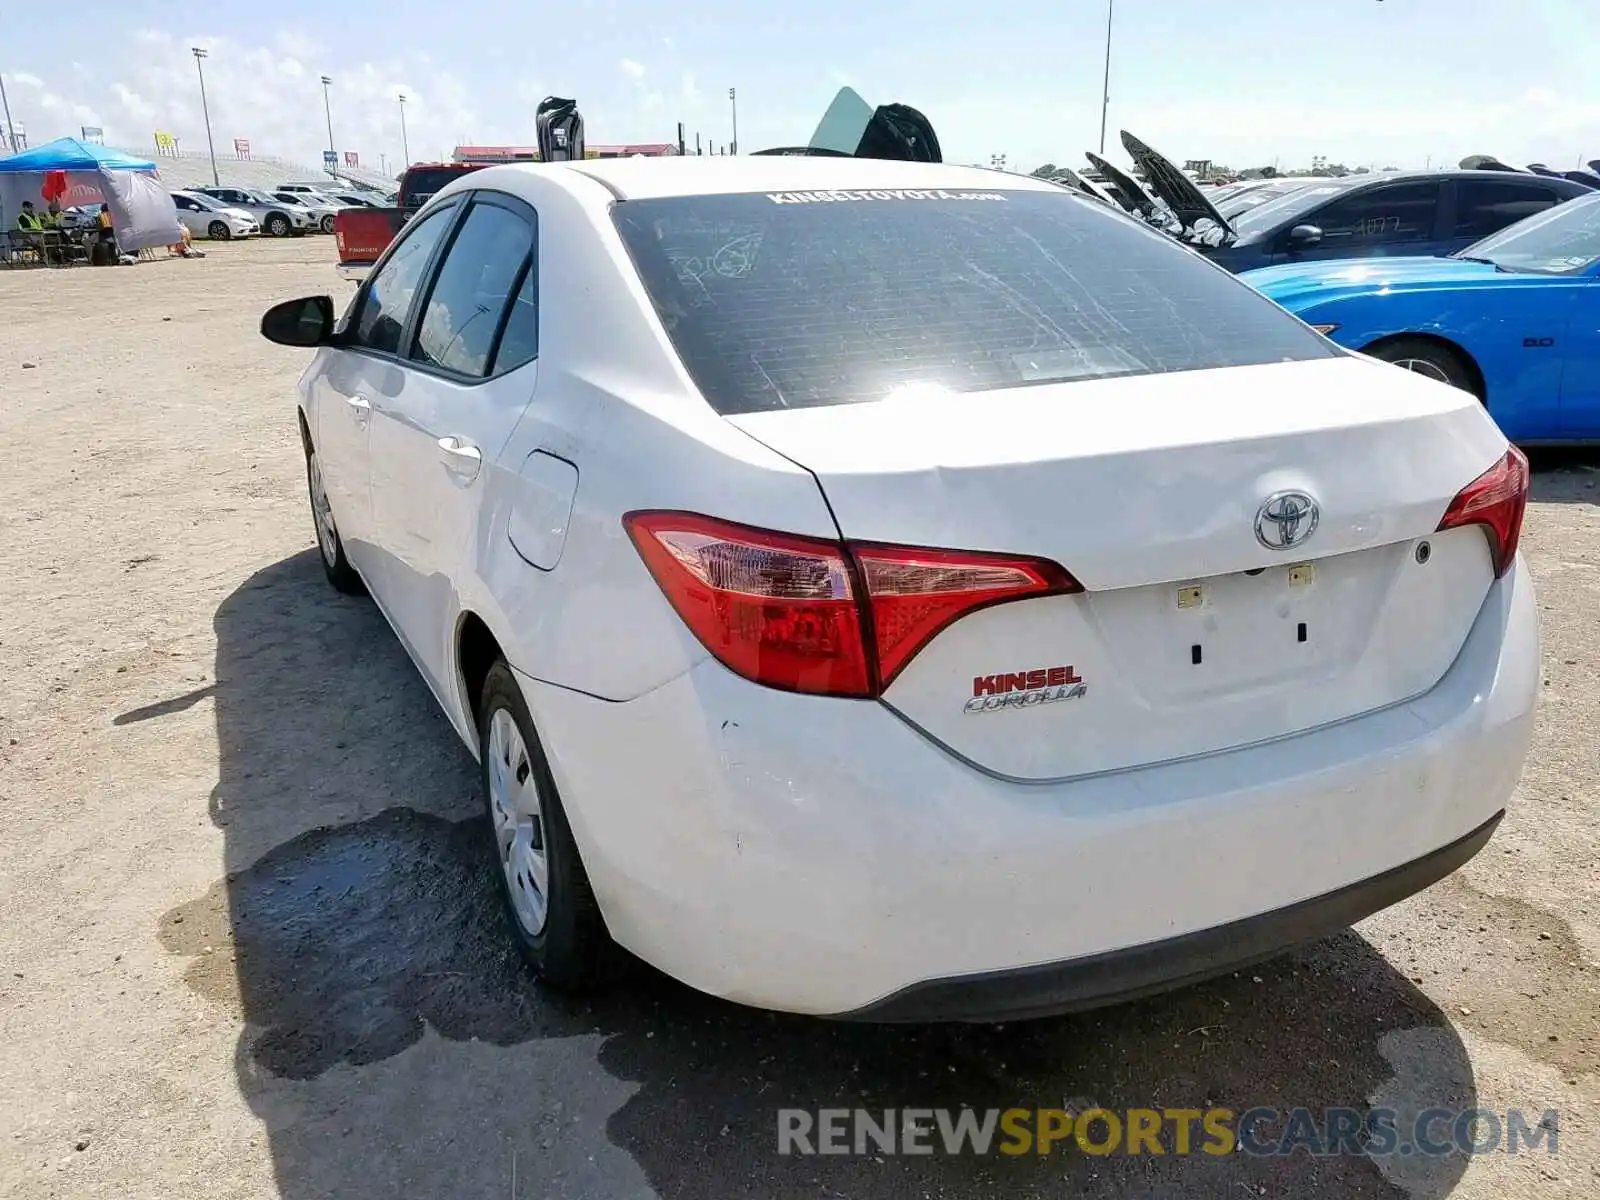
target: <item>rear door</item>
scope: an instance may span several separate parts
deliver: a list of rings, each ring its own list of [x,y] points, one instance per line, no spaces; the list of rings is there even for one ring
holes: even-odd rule
[[[1501,178],[1458,178],[1450,184],[1451,199],[1443,237],[1438,254],[1453,254],[1527,217],[1556,206],[1564,197],[1553,188],[1531,177],[1508,176]]]
[[[814,473],[845,539],[937,550],[933,564],[971,553],[1043,557],[1061,565],[1085,590],[981,607],[937,631],[889,685],[882,700],[951,750],[987,770],[1016,779],[1053,779],[1176,759],[1282,737],[1401,702],[1434,686],[1455,658],[1494,578],[1488,543],[1478,528],[1433,534],[1454,495],[1504,455],[1505,441],[1472,396],[1333,348],[1273,304],[1165,237],[1072,193],[907,193],[849,192],[850,203],[794,203],[790,195],[629,201],[613,214],[689,372],[711,405],[742,430]],[[924,618],[904,608],[895,628],[874,631],[881,646]]]
[[[1274,252],[1288,261],[1432,254],[1437,243],[1443,185],[1437,180],[1410,180],[1354,189],[1296,218],[1291,226],[1277,231]],[[1309,224],[1322,229],[1322,242],[1296,252],[1288,243],[1290,227]]]
[[[372,481],[375,518],[389,548],[390,614],[441,694],[447,694],[450,639],[460,607],[457,584],[477,571],[477,519],[495,474],[499,455],[534,393],[537,349],[537,222],[531,207],[500,193],[476,192],[468,203],[405,336],[404,388],[374,396]]]

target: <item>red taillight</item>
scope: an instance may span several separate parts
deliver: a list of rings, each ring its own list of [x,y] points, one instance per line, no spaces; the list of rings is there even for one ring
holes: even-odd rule
[[[708,650],[733,671],[763,685],[794,691],[863,698],[878,695],[928,641],[957,618],[979,608],[1022,597],[1078,591],[1081,587],[1056,563],[1033,558],[817,539],[752,528],[694,514],[652,511],[629,514],[623,522],[650,571],[679,616]]]
[[[1529,482],[1528,460],[1519,449],[1512,445],[1496,464],[1463,489],[1452,501],[1438,526],[1439,531],[1475,524],[1483,526],[1488,537],[1495,575],[1501,578],[1510,567],[1517,551],[1526,505]]]
[[[769,686],[794,691],[861,697],[872,695],[873,686],[850,566],[839,543],[747,528],[692,514],[665,512],[629,513],[624,522],[642,558],[679,616],[711,653],[737,674]]]
[[[1024,597],[1079,591],[1081,587],[1058,565],[1048,560],[931,549],[854,543],[849,546],[858,564],[869,599],[880,688],[886,688],[916,653],[952,621],[979,608]]]

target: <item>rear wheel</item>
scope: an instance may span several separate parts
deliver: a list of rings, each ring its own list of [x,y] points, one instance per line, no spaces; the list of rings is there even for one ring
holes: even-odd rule
[[[526,960],[543,981],[566,991],[591,987],[612,975],[620,955],[607,933],[523,696],[508,665],[501,658],[492,665],[486,677],[479,712],[480,754],[491,847],[499,868],[502,895],[511,929]]]
[[[1412,338],[1400,338],[1380,344],[1365,351],[1373,357],[1468,392],[1477,393],[1474,376],[1463,357],[1448,347],[1428,339]]]
[[[285,237],[290,231],[290,223],[287,217],[280,213],[273,213],[267,217],[264,227],[269,236],[276,237]]]
[[[228,240],[231,236],[231,231],[228,225],[221,221],[212,221],[208,227],[208,237],[212,240]]]

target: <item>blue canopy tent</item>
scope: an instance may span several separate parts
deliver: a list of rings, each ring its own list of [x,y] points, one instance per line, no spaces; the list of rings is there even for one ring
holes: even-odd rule
[[[53,170],[93,172],[102,169],[154,172],[158,169],[153,161],[138,158],[111,148],[69,137],[63,137],[43,145],[0,159],[0,174],[47,172]]]
[[[119,247],[125,251],[176,244],[182,237],[172,197],[159,179],[155,162],[68,136],[17,154],[0,159],[0,217],[8,228],[15,228],[22,201],[31,201],[41,212],[46,205],[41,191],[50,172],[63,172],[68,188],[60,200],[63,207],[108,205]]]

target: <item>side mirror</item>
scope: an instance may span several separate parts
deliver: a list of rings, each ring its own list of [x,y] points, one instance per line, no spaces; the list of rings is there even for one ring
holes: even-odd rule
[[[282,302],[268,309],[260,321],[260,332],[264,338],[277,344],[295,347],[315,347],[329,342],[335,323],[333,301],[329,296],[319,295]]]
[[[1323,232],[1321,228],[1315,225],[1303,224],[1293,227],[1289,232],[1287,238],[1288,247],[1292,250],[1304,249],[1318,245],[1323,239]]]

